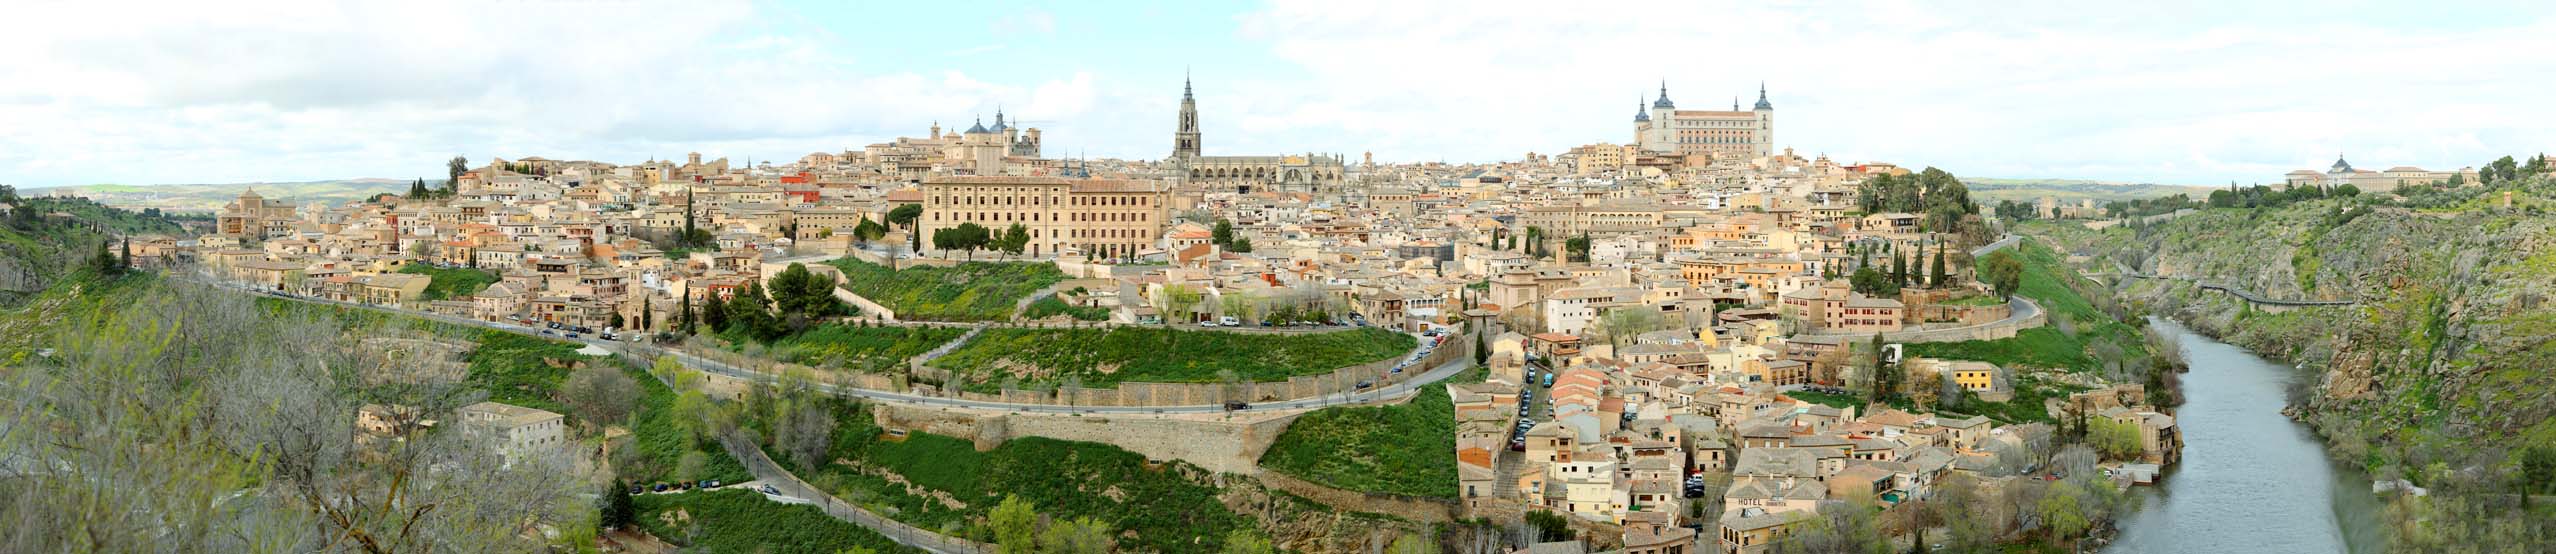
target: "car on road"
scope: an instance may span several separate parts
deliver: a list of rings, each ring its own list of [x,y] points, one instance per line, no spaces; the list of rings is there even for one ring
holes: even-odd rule
[[[539,335],[550,336],[555,336],[558,334],[552,330],[548,329],[543,329],[539,331]]]
[[[576,339],[580,338],[580,335],[574,332],[565,333],[564,337],[570,339]]]
[[[768,484],[766,484],[760,487],[759,492],[768,495],[779,495],[780,493],[776,488]]]
[[[1374,383],[1372,380],[1363,380],[1356,384],[1356,388],[1360,390],[1364,390],[1372,387]]]
[[[1221,317],[1216,321],[1220,326],[1237,327],[1242,326],[1242,322],[1237,318],[1229,316]]]
[[[1228,401],[1223,404],[1224,409],[1228,411],[1237,411],[1249,409],[1249,403],[1238,401]]]

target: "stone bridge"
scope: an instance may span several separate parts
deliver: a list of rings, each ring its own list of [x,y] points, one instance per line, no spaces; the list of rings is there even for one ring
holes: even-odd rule
[[[2201,289],[2219,291],[2236,297],[2266,312],[2277,313],[2303,307],[2338,306],[2350,306],[2358,303],[2353,300],[2318,300],[2269,298],[2249,290],[2227,284],[2201,280],[2190,277],[2152,275],[2138,272],[2116,263],[2119,275],[2125,278],[2180,281],[2193,283]]]

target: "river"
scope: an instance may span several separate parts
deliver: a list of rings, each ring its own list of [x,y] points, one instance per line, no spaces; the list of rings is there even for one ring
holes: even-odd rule
[[[2186,401],[2176,415],[2186,444],[2180,464],[2165,471],[2161,487],[2140,487],[2135,493],[2144,499],[2141,511],[2123,522],[2121,534],[2105,552],[2115,554],[2220,553],[2329,553],[2374,554],[2386,550],[2378,522],[2381,503],[2370,491],[2370,480],[2356,468],[2333,465],[2319,440],[2306,427],[2281,415],[2292,379],[2301,379],[2293,369],[2258,357],[2247,350],[2194,333],[2173,322],[2157,318],[2151,323],[2179,338],[2192,370],[2181,378]]]

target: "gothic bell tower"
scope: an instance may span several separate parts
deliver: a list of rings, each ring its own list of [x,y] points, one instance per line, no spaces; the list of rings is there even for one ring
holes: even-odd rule
[[[1183,96],[1178,116],[1178,122],[1174,138],[1174,148],[1170,157],[1176,160],[1189,160],[1199,157],[1201,148],[1201,134],[1198,126],[1195,102],[1189,80],[1185,76]]]

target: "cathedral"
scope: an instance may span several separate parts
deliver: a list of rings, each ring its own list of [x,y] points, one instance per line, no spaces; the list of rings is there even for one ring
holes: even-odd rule
[[[1249,194],[1256,191],[1311,192],[1336,189],[1342,182],[1345,172],[1345,160],[1343,155],[1298,154],[1263,156],[1206,156],[1201,154],[1202,142],[1193,90],[1186,78],[1174,138],[1174,147],[1165,164],[1181,182],[1208,190]]]
[[[1679,110],[1667,95],[1667,88],[1663,80],[1658,96],[1645,111],[1638,108],[1634,118],[1635,142],[1642,150],[1663,155],[1686,156],[1703,154],[1715,159],[1748,159],[1772,154],[1772,125],[1773,109],[1762,83],[1759,96],[1752,109],[1743,111],[1735,97],[1730,111],[1698,110]]]

